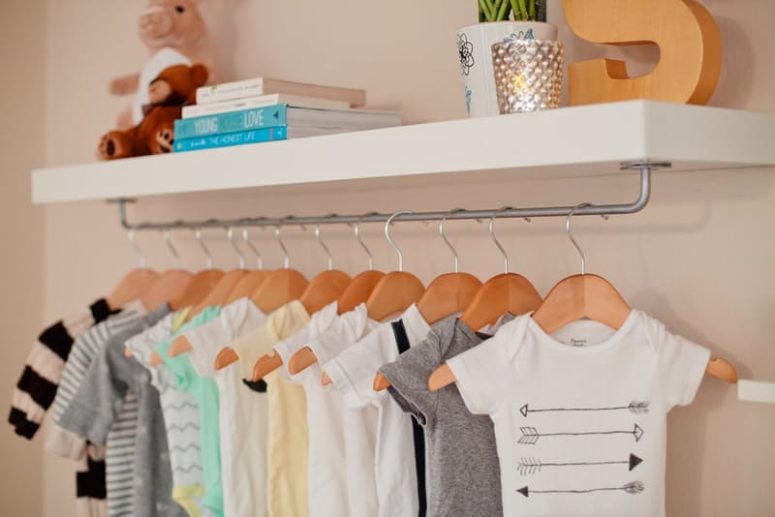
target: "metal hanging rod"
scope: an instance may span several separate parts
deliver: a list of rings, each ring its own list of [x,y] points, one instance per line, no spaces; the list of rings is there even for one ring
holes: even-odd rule
[[[496,218],[522,218],[567,216],[574,209],[573,216],[584,216],[595,215],[599,216],[633,214],[640,211],[648,204],[651,191],[651,172],[656,169],[672,167],[669,162],[632,162],[621,164],[621,170],[637,170],[640,174],[640,192],[632,203],[588,205],[580,208],[576,206],[558,206],[542,207],[443,211],[414,212],[397,215],[393,220],[402,222],[415,221],[469,220]],[[132,223],[127,220],[126,205],[135,201],[125,198],[110,201],[117,204],[121,226],[125,229],[135,231],[150,230],[201,229],[209,228],[297,226],[327,224],[346,224],[386,222],[393,214],[373,212],[359,215],[346,215],[332,214],[324,216],[288,216],[279,218],[253,217],[226,220],[220,219],[211,219],[198,221],[182,220],[163,222],[148,222]]]

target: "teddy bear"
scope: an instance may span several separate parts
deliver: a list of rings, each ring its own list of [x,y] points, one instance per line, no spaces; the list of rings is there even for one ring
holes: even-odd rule
[[[139,72],[115,78],[110,82],[109,89],[110,93],[117,96],[134,95],[131,105],[124,109],[118,116],[117,127],[123,129],[139,124],[143,117],[142,107],[150,102],[147,95],[149,83],[164,69],[173,65],[191,65],[195,63],[205,64],[212,71],[212,55],[213,51],[205,23],[199,9],[199,0],[149,0],[148,6],[141,14],[138,21],[138,30],[141,41],[150,52],[150,57]]]
[[[197,88],[207,83],[208,71],[204,65],[196,64],[192,66],[182,65],[174,65],[163,70],[157,77],[152,80],[148,88],[149,103],[144,108],[145,115],[140,124],[129,129],[110,131],[102,137],[98,147],[98,155],[101,159],[108,160],[151,154],[158,154],[171,152],[174,141],[174,121],[180,118],[183,105],[194,103]]]

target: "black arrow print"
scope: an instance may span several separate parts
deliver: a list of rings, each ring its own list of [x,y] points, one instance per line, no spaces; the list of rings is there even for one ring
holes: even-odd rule
[[[531,409],[527,403],[520,408],[520,411],[524,417],[527,417],[529,413],[550,412],[587,412],[628,410],[634,414],[638,414],[647,413],[649,408],[649,401],[633,401],[626,406],[600,407],[586,407],[564,408],[547,408]]]
[[[622,491],[629,494],[635,495],[643,492],[645,488],[644,482],[639,481],[634,481],[619,487],[606,487],[585,489],[569,490],[530,490],[528,485],[516,490],[526,498],[533,494],[556,494],[560,493],[569,494],[583,494],[606,491]]]
[[[642,438],[644,431],[638,424],[635,424],[633,430],[629,431],[625,430],[601,431],[573,432],[543,433],[538,432],[535,427],[519,427],[522,434],[518,441],[519,444],[534,445],[541,437],[564,436],[579,436],[602,435],[625,434],[630,434],[634,436],[636,443]]]
[[[591,466],[614,465],[623,464],[628,466],[630,472],[644,460],[631,453],[628,460],[614,461],[600,461],[578,462],[543,462],[542,460],[534,458],[522,458],[517,467],[520,475],[531,475],[539,472],[546,467],[578,467]]]

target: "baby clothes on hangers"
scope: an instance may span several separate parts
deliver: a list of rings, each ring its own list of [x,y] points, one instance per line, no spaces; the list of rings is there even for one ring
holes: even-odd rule
[[[51,422],[47,429],[45,445],[48,450],[58,455],[79,462],[76,478],[77,508],[79,515],[112,515],[109,505],[106,509],[81,496],[86,493],[103,500],[113,491],[108,489],[106,484],[105,445],[87,444],[84,439],[62,428],[59,424],[59,420],[79,388],[92,362],[101,348],[114,336],[133,326],[146,312],[141,302],[137,301],[129,304],[117,314],[111,316],[87,330],[74,341],[60,377],[60,383],[51,407]],[[136,406],[132,393],[125,402],[118,417],[119,423],[131,422],[137,419]],[[117,430],[114,434],[124,434]]]
[[[362,408],[372,405],[376,406],[379,414],[376,441],[375,462],[377,491],[379,504],[379,517],[399,517],[425,515],[424,446],[421,429],[413,430],[413,418],[405,414],[397,404],[387,393],[373,391],[374,378],[380,367],[396,359],[399,354],[425,339],[430,329],[416,306],[412,305],[395,321],[380,324],[363,339],[323,365],[323,370],[329,375],[336,390],[342,394],[347,405],[352,408]]]
[[[173,336],[156,346],[155,351],[162,359],[165,365],[175,377],[177,387],[195,398],[198,408],[200,445],[204,491],[201,500],[207,510],[216,516],[224,516],[224,507],[221,468],[219,410],[218,389],[214,380],[198,375],[192,363],[190,354],[183,354],[172,358],[167,354],[175,337],[208,322],[217,317],[220,312],[220,307],[212,306],[204,309],[189,322],[181,326]]]
[[[308,515],[306,470],[307,466],[307,446],[306,403],[303,389],[286,381],[281,371],[273,373],[266,377],[268,422],[267,441],[267,510],[269,517],[282,517],[290,515],[304,517]],[[234,341],[231,346],[239,356],[243,379],[251,379],[253,366],[259,357],[270,352],[275,344],[301,330],[311,319],[301,301],[294,300],[272,312],[258,329]]]
[[[78,391],[60,419],[61,426],[97,444],[104,444],[116,422],[116,418],[127,392],[134,391],[138,405],[138,418],[134,423],[136,430],[136,443],[127,443],[123,449],[107,450],[106,458],[110,464],[111,454],[118,458],[131,457],[134,450],[134,473],[130,500],[131,512],[126,510],[118,514],[127,515],[162,516],[185,515],[184,510],[171,499],[172,477],[166,433],[157,390],[151,386],[149,372],[134,359],[125,357],[124,348],[127,340],[157,324],[169,311],[168,306],[164,305],[143,318],[134,326],[111,338],[99,352]]]
[[[151,383],[159,393],[166,432],[172,472],[172,497],[187,513],[191,517],[202,517],[204,508],[202,501],[204,490],[199,431],[199,415],[198,406],[193,396],[178,389],[175,377],[165,365],[150,366],[151,353],[157,344],[170,338],[181,324],[180,313],[170,313],[150,329],[128,340],[126,346],[141,365],[147,369],[151,377]]]
[[[307,398],[307,419],[310,430],[309,459],[309,478],[310,516],[340,515],[344,516],[376,515],[378,507],[374,474],[374,451],[377,414],[375,408],[350,409],[332,386],[321,385],[322,365],[364,337],[376,327],[377,323],[369,318],[365,303],[352,310],[335,318],[327,330],[307,341],[306,345],[313,351],[318,361],[300,373],[291,377],[291,382],[303,384]],[[332,311],[336,310],[336,303],[330,306]]]
[[[591,320],[576,321],[548,336],[529,315],[521,316],[502,327],[493,338],[447,361],[468,409],[477,415],[488,415],[493,419],[500,461],[504,514],[510,516],[569,515],[652,517],[665,516],[664,486],[667,412],[676,405],[687,405],[693,400],[711,354],[707,349],[666,331],[664,325],[640,311],[633,310],[618,331]]]
[[[450,515],[496,517],[503,514],[501,499],[500,470],[492,421],[487,416],[473,415],[467,409],[455,385],[436,392],[430,392],[427,387],[427,381],[432,372],[446,360],[476,346],[489,337],[475,332],[455,315],[448,317],[434,325],[424,341],[398,356],[396,360],[381,367],[380,371],[390,383],[389,392],[403,409],[413,415],[424,428],[427,448],[428,514],[433,516]]]
[[[26,360],[24,368],[12,394],[12,404],[8,420],[18,435],[31,440],[38,430],[47,411],[53,403],[63,370],[74,341],[90,327],[121,311],[111,310],[105,298],[97,300],[83,312],[58,321],[46,328],[34,343]]]
[[[266,515],[266,440],[267,414],[265,390],[255,389],[243,381],[240,368],[233,366],[216,371],[214,367],[215,360],[222,347],[263,324],[267,317],[249,298],[241,298],[222,308],[218,317],[184,333],[193,348],[190,354],[194,368],[200,376],[212,378],[216,381],[219,397],[220,442],[222,481],[225,515],[232,517],[262,517]]]

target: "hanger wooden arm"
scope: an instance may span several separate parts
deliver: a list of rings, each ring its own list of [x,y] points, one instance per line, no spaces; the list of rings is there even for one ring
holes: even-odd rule
[[[214,367],[216,370],[220,370],[238,361],[239,361],[239,357],[234,349],[230,347],[223,347],[219,352],[215,360]]]
[[[156,352],[152,352],[149,358],[149,363],[152,367],[156,367],[160,366],[163,362],[163,360],[160,355]]]
[[[332,381],[326,372],[323,372],[322,376],[321,377],[321,383],[323,386],[327,386],[333,383],[332,382]]]
[[[729,362],[722,358],[715,357],[710,359],[706,368],[706,375],[714,377],[731,384],[737,383],[738,375],[734,366]],[[428,380],[428,388],[430,392],[435,392],[455,382],[455,377],[448,365],[445,363],[434,370]]]
[[[259,381],[282,366],[283,362],[281,356],[274,351],[270,352],[272,353],[263,356],[259,359],[256,362],[253,369],[253,382]]]
[[[373,390],[376,392],[380,392],[385,390],[392,385],[389,380],[381,373],[377,373],[374,380],[373,385]]]
[[[317,358],[313,351],[309,347],[305,346],[293,354],[288,364],[288,370],[290,374],[295,375],[299,373],[317,362]]]
[[[188,352],[192,351],[192,346],[188,338],[184,335],[180,335],[175,338],[168,351],[169,357],[173,358]]]

